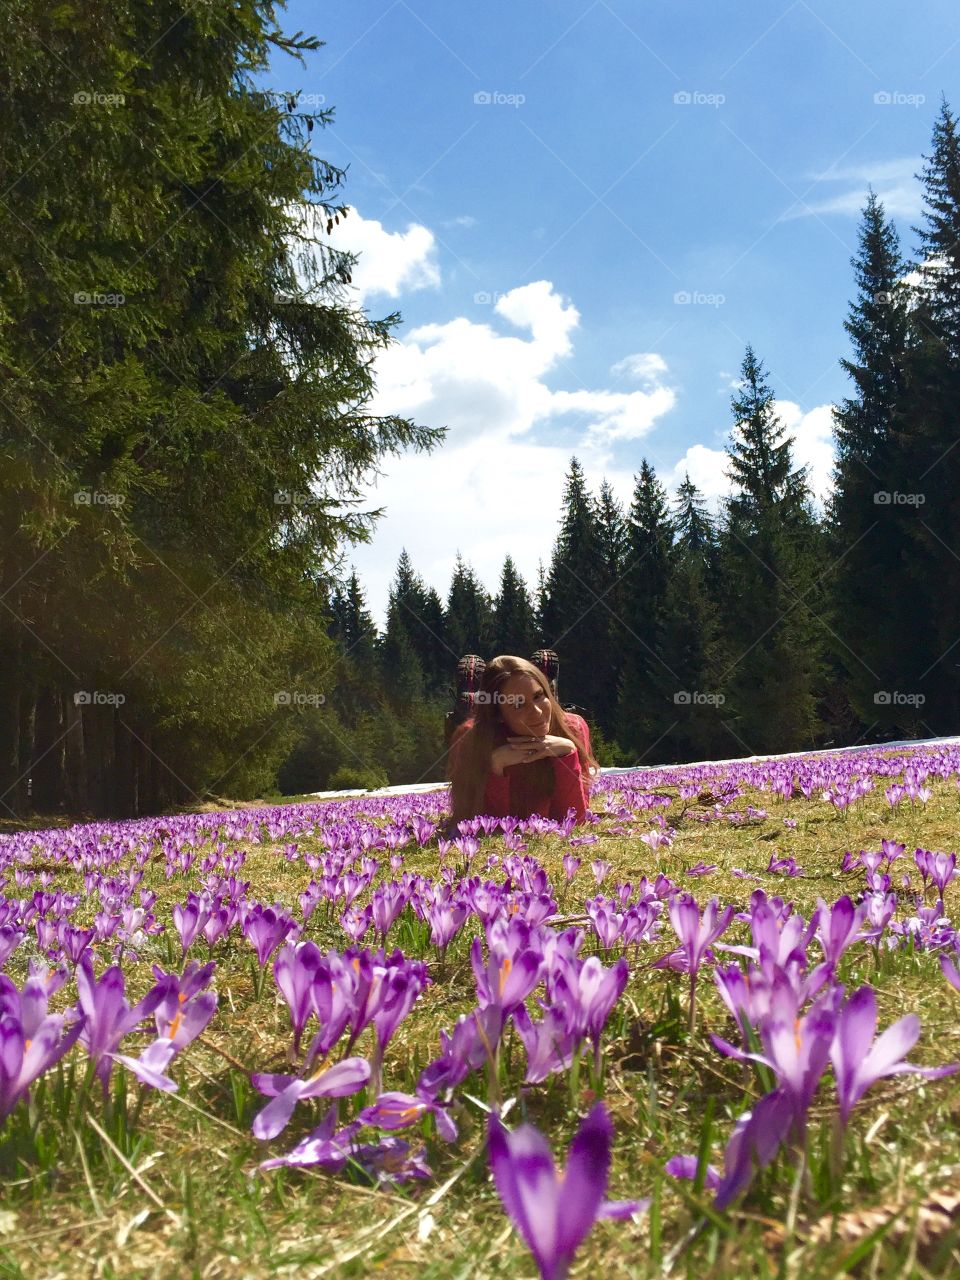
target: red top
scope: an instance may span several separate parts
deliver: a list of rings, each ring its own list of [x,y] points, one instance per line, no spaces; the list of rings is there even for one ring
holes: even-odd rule
[[[563,756],[549,757],[554,768],[555,786],[552,794],[544,796],[531,791],[522,772],[499,776],[492,772],[488,775],[484,796],[484,812],[492,816],[511,816],[526,818],[536,814],[560,822],[565,819],[570,808],[575,810],[577,823],[584,821],[587,804],[587,795],[578,752],[574,750]],[[464,722],[455,730],[450,743],[451,761],[460,742],[473,723],[472,719]],[[581,717],[568,713],[566,721],[582,732],[585,745],[589,751],[589,730]]]

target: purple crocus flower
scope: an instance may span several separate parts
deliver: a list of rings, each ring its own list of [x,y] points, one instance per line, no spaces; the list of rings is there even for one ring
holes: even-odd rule
[[[252,1125],[253,1135],[260,1139],[272,1139],[286,1127],[299,1100],[315,1097],[342,1097],[356,1093],[365,1085],[370,1076],[370,1065],[365,1059],[355,1057],[344,1059],[334,1066],[322,1067],[305,1079],[284,1074],[258,1073],[251,1075],[251,1081],[257,1090],[273,1099],[258,1114]]]
[[[960,1071],[960,1063],[938,1068],[924,1068],[904,1062],[905,1055],[912,1049],[920,1034],[920,1023],[917,1015],[909,1014],[888,1027],[874,1043],[877,1021],[876,997],[872,987],[866,986],[857,990],[849,997],[840,1011],[836,1034],[830,1052],[836,1079],[841,1122],[845,1127],[853,1108],[865,1091],[878,1079],[892,1074],[913,1073],[930,1078],[938,1078]]]
[[[489,947],[489,957],[485,965],[483,961],[481,939],[476,937],[471,947],[471,962],[476,979],[479,1005],[482,1009],[492,1005],[500,1008],[506,1016],[519,1006],[539,983],[543,965],[542,956],[532,949],[512,950],[507,946],[498,946],[491,936]]]
[[[355,944],[359,942],[370,928],[372,921],[372,910],[369,903],[362,908],[354,904],[348,907],[342,914],[340,921],[341,926]]]
[[[521,1005],[513,1012],[513,1021],[527,1054],[527,1069],[524,1079],[527,1084],[539,1083],[549,1075],[570,1068],[579,1044],[569,1026],[563,1012],[559,1008],[551,1007],[544,1008],[544,1017],[538,1022],[533,1022],[525,1006]]]
[[[341,1170],[355,1150],[355,1135],[363,1125],[357,1120],[335,1133],[336,1107],[332,1107],[321,1124],[286,1155],[266,1160],[259,1165],[260,1170],[284,1166],[321,1166],[335,1172]]]
[[[895,841],[884,838],[881,842],[881,849],[890,864],[905,852],[905,845]]]
[[[166,974],[155,966],[154,973],[166,986],[166,993],[154,1012],[158,1039],[146,1049],[138,1061],[161,1072],[173,1057],[201,1034],[217,1010],[218,998],[214,992],[204,990],[215,968],[214,961],[201,967],[194,960],[188,964],[182,977]],[[153,1080],[145,1081],[158,1087]],[[120,1058],[130,1066],[130,1060]]]
[[[60,982],[47,983],[45,969],[38,970],[32,967],[22,994],[9,977],[0,974],[0,1125],[6,1119],[36,1080],[54,1065],[71,1047],[83,1029],[83,1020],[79,1019],[64,1032],[66,1019],[63,1014],[47,1014],[47,996]]]
[[[721,910],[715,896],[705,906],[702,917],[696,900],[690,895],[677,893],[672,896],[667,907],[671,924],[681,943],[679,948],[655,963],[653,967],[668,967],[687,972],[690,976],[689,1015],[689,1033],[693,1034],[696,1018],[696,985],[699,969],[709,947],[726,931],[735,912],[731,904]]]
[[[313,985],[322,962],[322,955],[315,943],[307,941],[299,944],[285,944],[277,954],[274,963],[274,979],[289,1008],[294,1037],[294,1054],[299,1053],[302,1034],[307,1021],[314,1011],[312,995]]]
[[[555,1003],[562,1008],[567,1024],[577,1041],[588,1035],[594,1045],[595,1069],[600,1070],[600,1037],[612,1009],[622,994],[629,976],[627,961],[622,957],[609,969],[605,969],[597,957],[591,956],[579,966],[565,965],[553,985]]]
[[[209,903],[205,903],[196,893],[190,891],[185,904],[175,903],[172,908],[172,917],[174,926],[180,937],[183,955],[185,956],[196,936],[202,930],[210,915],[211,907]]]
[[[22,941],[25,935],[24,931],[17,929],[13,924],[0,925],[0,966],[4,965],[9,957]]]
[[[377,1143],[360,1145],[352,1153],[352,1158],[376,1184],[404,1182],[412,1178],[429,1179],[434,1175],[426,1161],[426,1150],[422,1147],[415,1153],[404,1139],[386,1138]]]
[[[732,904],[720,910],[717,898],[712,898],[705,906],[702,917],[696,900],[688,894],[675,894],[668,905],[669,918],[682,946],[672,955],[677,958],[674,963],[658,962],[659,967],[677,968],[693,974],[698,970],[709,947],[726,931],[735,912]]]
[[[455,1087],[496,1054],[503,1027],[502,1011],[494,1005],[483,1010],[477,1009],[459,1018],[451,1035],[440,1032],[441,1055],[424,1068],[417,1082],[416,1091],[419,1096],[433,1099],[443,1090]]]
[[[957,874],[956,869],[957,857],[956,853],[949,853],[937,852],[932,855],[929,862],[930,877],[942,896],[947,886]]]
[[[695,1180],[698,1167],[698,1160],[696,1156],[688,1155],[678,1155],[669,1159],[664,1166],[664,1171],[674,1178]],[[707,1164],[703,1184],[709,1190],[714,1190],[719,1187],[721,1180],[719,1172],[713,1165]]]
[[[604,1202],[609,1173],[613,1127],[602,1103],[597,1103],[582,1123],[571,1144],[565,1171],[559,1176],[547,1140],[534,1126],[525,1123],[509,1134],[495,1115],[491,1115],[488,1133],[488,1152],[493,1179],[505,1210],[527,1244],[540,1270],[541,1280],[565,1280],[575,1252],[599,1217],[629,1217],[648,1208],[650,1200],[614,1203]]]
[[[371,1013],[360,1007],[354,1016],[354,1028],[350,1042],[351,1047],[367,1020],[373,1021],[376,1037],[376,1048],[373,1057],[371,1076],[375,1093],[379,1092],[381,1068],[386,1047],[399,1025],[407,1016],[429,980],[426,967],[422,962],[406,960],[398,950],[386,962],[374,964],[374,979],[369,991],[376,1009]]]
[[[572,881],[576,874],[581,864],[581,859],[572,855],[568,854],[562,858],[562,864],[565,877],[568,882]]]
[[[771,993],[770,1008],[759,1029],[764,1054],[747,1053],[732,1046],[715,1035],[711,1037],[715,1046],[723,1053],[741,1060],[753,1060],[768,1066],[777,1076],[780,1091],[790,1107],[798,1138],[802,1140],[805,1133],[806,1115],[829,1058],[837,1024],[836,1006],[843,988],[829,988],[802,1016],[798,1016],[799,993],[782,972],[776,975]]]
[[[603,882],[610,871],[612,865],[609,861],[601,859],[596,859],[591,864],[591,870],[599,887]]]
[[[445,1141],[451,1142],[457,1139],[457,1129],[446,1107],[431,1100],[400,1092],[391,1092],[381,1095],[374,1104],[360,1112],[358,1119],[361,1123],[387,1130],[403,1129],[417,1122],[424,1114],[431,1113],[436,1117],[438,1135]]]
[[[424,916],[430,925],[431,941],[443,955],[449,943],[462,927],[468,912],[468,906],[453,899],[439,902],[424,904]]]
[[[247,913],[242,924],[244,935],[256,951],[258,962],[261,967],[265,966],[267,961],[295,925],[293,918],[281,910],[255,903]]]
[[[772,1161],[789,1132],[792,1118],[792,1107],[782,1090],[774,1090],[759,1100],[752,1110],[740,1116],[725,1150],[724,1161],[724,1173],[718,1185],[714,1205],[716,1210],[724,1210],[751,1182],[755,1173]]]
[[[142,1001],[131,1008],[125,997],[125,984],[122,970],[116,964],[107,969],[98,982],[95,978],[92,959],[88,950],[83,955],[76,972],[79,1007],[85,1019],[79,1037],[95,1065],[95,1074],[100,1079],[105,1096],[108,1090],[113,1056],[122,1038],[153,1013],[168,994],[170,983],[166,980],[157,983]]]
[[[60,920],[58,927],[58,937],[63,953],[74,966],[78,964],[81,956],[93,940],[95,935],[95,929],[81,929],[73,926],[64,920]]]
[[[816,934],[823,949],[826,963],[834,967],[845,950],[860,937],[860,929],[867,911],[865,903],[855,907],[850,897],[845,895],[836,901],[832,906],[828,906],[822,899],[818,899],[818,908],[814,916],[816,920]]]
[[[403,886],[395,882],[379,885],[372,895],[370,903],[373,923],[380,936],[381,944],[385,945],[387,933],[406,903],[407,893]]]

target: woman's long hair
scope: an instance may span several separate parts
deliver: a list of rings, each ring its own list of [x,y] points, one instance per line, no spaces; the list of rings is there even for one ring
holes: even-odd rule
[[[455,731],[456,750],[450,754],[451,808],[450,828],[465,819],[475,817],[483,811],[483,799],[494,749],[505,741],[509,733],[500,711],[501,699],[495,696],[509,679],[518,674],[530,675],[548,697],[551,711],[548,734],[567,738],[576,746],[587,791],[591,777],[599,771],[597,761],[586,747],[579,730],[569,723],[543,672],[532,663],[518,656],[500,655],[488,661],[482,678],[480,691],[475,695],[473,720]],[[552,758],[508,766],[505,772],[508,776],[519,774],[525,777],[535,792],[541,795],[552,794],[556,782]]]

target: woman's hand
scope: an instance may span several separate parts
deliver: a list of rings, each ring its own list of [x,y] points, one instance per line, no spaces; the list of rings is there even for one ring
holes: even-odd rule
[[[542,737],[509,737],[506,744],[495,749],[491,758],[491,767],[496,776],[502,776],[505,768],[512,765],[528,763],[552,756],[564,756],[576,750],[576,746],[570,739],[555,735],[549,735]]]

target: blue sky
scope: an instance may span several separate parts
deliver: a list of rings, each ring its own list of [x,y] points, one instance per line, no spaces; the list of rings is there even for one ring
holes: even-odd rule
[[[387,508],[371,544],[348,549],[380,625],[399,550],[405,545],[419,573],[444,595],[458,548],[492,591],[505,553],[513,554],[531,587],[554,542],[564,474],[572,453],[580,457],[594,490],[605,475],[625,502],[643,456],[672,490],[686,469],[716,504],[727,487],[722,452],[731,425],[730,396],[748,342],[757,350],[815,489],[821,496],[830,477],[830,407],[849,390],[838,360],[849,352],[842,325],[853,290],[852,267],[860,212],[872,183],[912,256],[921,212],[919,172],[943,92],[956,111],[960,39],[954,3],[930,0],[922,8],[890,0],[792,0],[631,3],[621,0],[484,1],[388,0],[318,5],[294,0],[277,13],[286,32],[301,30],[327,41],[305,64],[276,56],[268,84],[320,96],[337,110],[333,126],[314,135],[316,153],[349,170],[343,198],[354,210],[337,241],[361,253],[355,300],[373,315],[402,312],[398,347],[381,361],[376,406],[449,431],[434,454],[386,458],[368,504]]]

